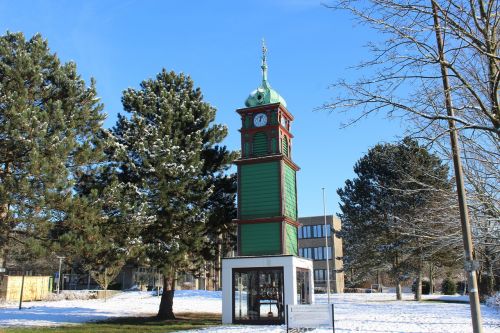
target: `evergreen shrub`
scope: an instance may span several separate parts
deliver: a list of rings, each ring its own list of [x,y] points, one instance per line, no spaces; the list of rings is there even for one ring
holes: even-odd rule
[[[444,279],[441,286],[441,290],[442,294],[447,295],[452,295],[456,294],[456,285],[454,281],[449,277],[448,277]]]
[[[430,294],[430,282],[427,280],[423,280],[422,283],[422,294],[425,295],[426,295]],[[415,293],[416,293],[417,283],[416,279],[412,285],[412,292]]]

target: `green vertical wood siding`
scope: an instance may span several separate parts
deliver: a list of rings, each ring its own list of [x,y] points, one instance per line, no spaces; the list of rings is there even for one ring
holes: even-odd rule
[[[277,125],[278,123],[277,119],[277,115],[274,111],[271,115],[270,120],[270,124],[273,125]]]
[[[250,128],[251,126],[251,117],[247,115],[248,116],[245,116],[244,128]]]
[[[240,181],[239,185],[240,207],[240,219],[245,219],[269,217],[280,216],[280,185],[279,162],[268,162],[264,163],[242,165],[240,168]]]
[[[285,224],[285,238],[286,254],[297,255],[298,255],[298,249],[297,232],[297,228],[289,224]]]
[[[244,157],[248,157],[249,155],[250,146],[248,142],[245,142],[244,145],[244,154],[243,152]]]
[[[277,139],[275,138],[271,138],[271,153],[273,153],[273,154],[277,152]]]
[[[296,194],[296,172],[289,166],[285,163],[283,163],[284,167],[284,212],[287,217],[297,220]]]
[[[240,254],[245,256],[250,255],[267,255],[278,254],[281,252],[280,245],[280,235],[281,223],[260,223],[258,224],[244,224],[240,225]]]
[[[254,134],[253,139],[253,154],[257,156],[259,156],[264,155],[268,153],[268,149],[267,136],[264,132],[258,132]]]

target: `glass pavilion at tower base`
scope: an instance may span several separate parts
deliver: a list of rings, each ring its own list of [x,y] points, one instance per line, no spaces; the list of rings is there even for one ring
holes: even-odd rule
[[[224,258],[222,266],[222,297],[223,301],[222,320],[224,324],[238,323],[243,324],[285,324],[285,313],[286,305],[307,304],[313,303],[314,289],[312,276],[313,270],[313,264],[311,260],[290,255],[267,255],[269,256]]]

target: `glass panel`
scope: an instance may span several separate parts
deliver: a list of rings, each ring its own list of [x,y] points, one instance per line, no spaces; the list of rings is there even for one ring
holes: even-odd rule
[[[304,236],[304,238],[311,238],[311,227],[309,226],[307,226],[305,230],[306,232]]]
[[[311,304],[311,300],[310,281],[311,275],[309,270],[308,270],[297,268],[296,274],[297,276],[297,304]]]
[[[247,316],[247,310],[248,288],[248,274],[244,273],[236,272],[234,276],[234,282],[235,288],[234,295],[235,319],[240,320]]]
[[[268,269],[264,268],[262,269],[246,269],[234,270],[233,277],[234,316],[236,321],[273,321],[284,322],[283,287],[283,268]]]
[[[330,226],[324,226],[326,232],[326,236],[329,237],[331,236],[331,230]]]
[[[275,272],[261,272],[259,277],[260,279],[259,288],[260,286],[259,301],[260,317],[265,318],[279,318],[280,309],[280,298],[278,295],[280,289],[281,289],[278,283],[280,279],[278,272],[274,271]]]

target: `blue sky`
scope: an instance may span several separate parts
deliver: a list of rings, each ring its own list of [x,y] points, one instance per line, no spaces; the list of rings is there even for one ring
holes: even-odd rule
[[[295,135],[293,159],[301,168],[297,176],[298,186],[299,216],[323,215],[322,187],[326,188],[328,215],[339,211],[336,189],[343,186],[345,179],[354,177],[353,164],[371,147],[381,141],[394,141],[403,134],[402,124],[377,116],[370,117],[352,127],[341,129],[341,124],[348,120],[349,116],[314,110],[335,95],[328,87],[339,78],[351,78],[364,74],[348,68],[369,56],[363,46],[379,37],[374,32],[355,24],[347,13],[331,11],[314,0],[174,1],[46,1],[0,0],[0,31],[23,31],[27,38],[38,32],[48,39],[50,48],[65,62],[71,60],[77,63],[79,73],[88,81],[94,77],[108,117],[104,126],[109,127],[114,125],[118,113],[123,112],[120,99],[123,90],[129,87],[138,87],[142,80],[153,77],[163,68],[189,74],[202,90],[206,100],[218,109],[217,122],[227,124],[230,133],[225,143],[230,149],[239,149],[239,118],[235,110],[243,107],[247,95],[260,84],[261,39],[265,38],[268,50],[268,81],[287,101],[288,110],[296,117],[291,131]]]

